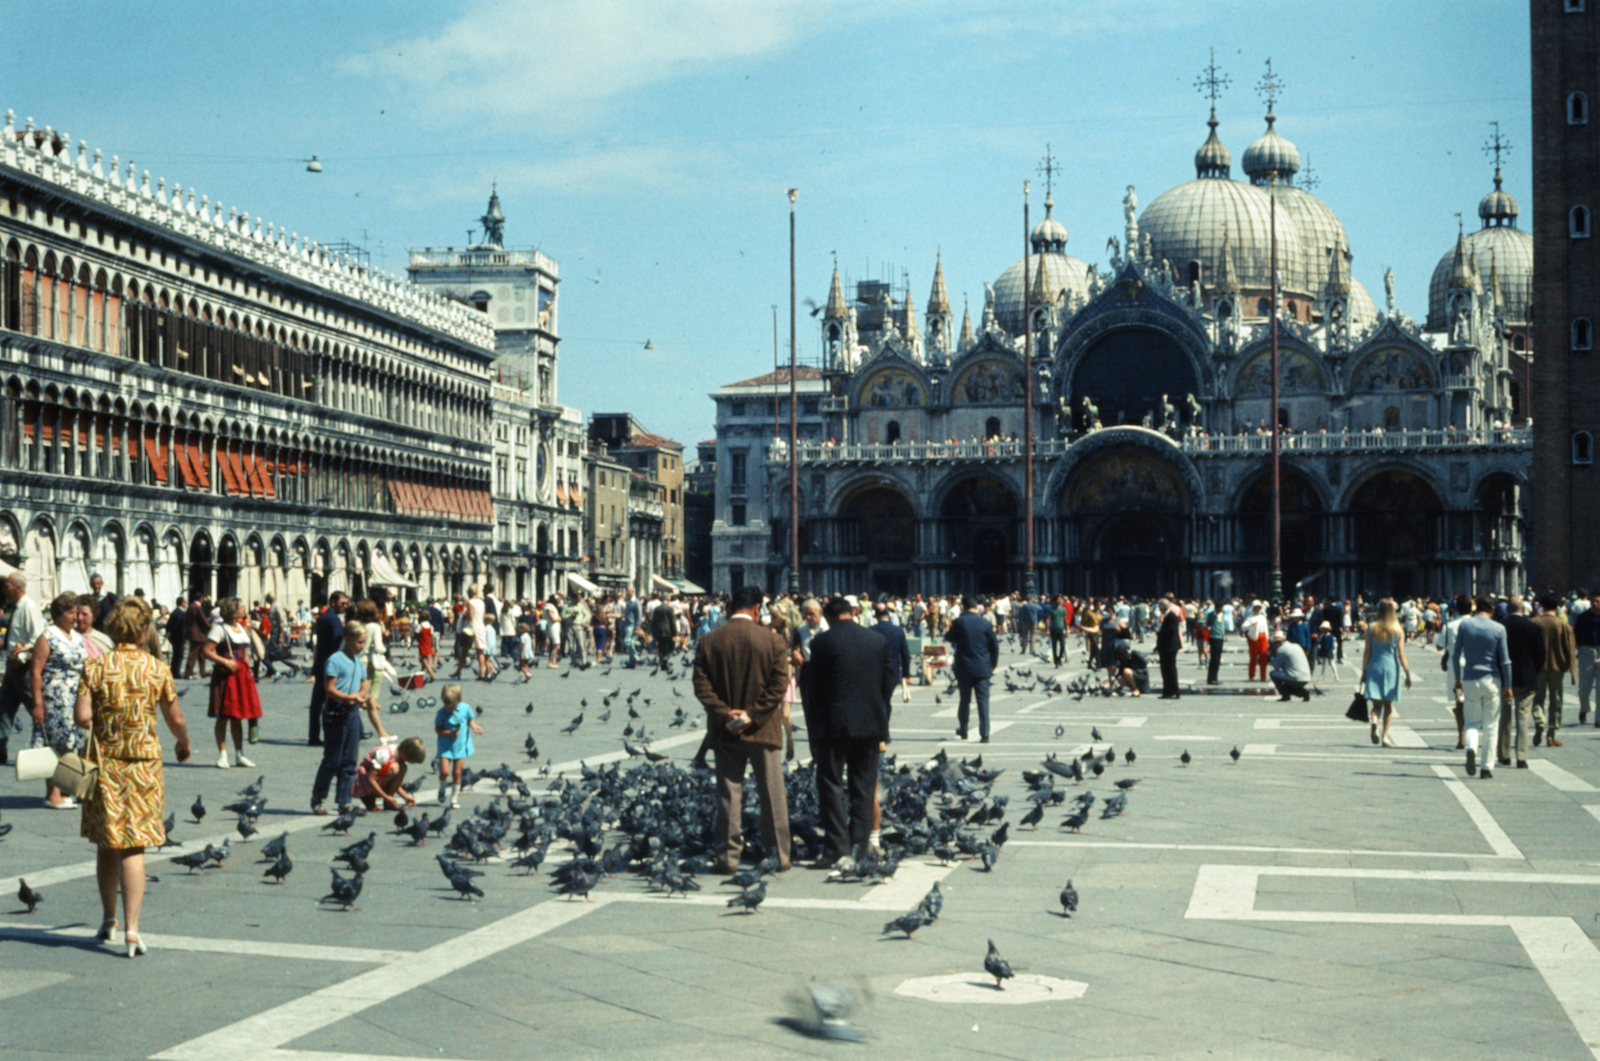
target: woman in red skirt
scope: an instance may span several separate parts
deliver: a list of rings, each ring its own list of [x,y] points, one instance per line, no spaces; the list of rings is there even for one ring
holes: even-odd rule
[[[218,604],[222,622],[212,627],[204,646],[204,655],[212,664],[208,715],[215,720],[214,734],[219,750],[218,768],[230,768],[226,747],[227,732],[231,725],[235,753],[233,765],[248,767],[256,765],[243,754],[243,722],[260,719],[262,711],[252,667],[252,642],[246,625],[247,609],[238,597],[228,597]]]

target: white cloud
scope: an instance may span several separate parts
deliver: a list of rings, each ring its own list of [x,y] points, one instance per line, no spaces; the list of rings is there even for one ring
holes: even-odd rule
[[[592,120],[601,105],[644,87],[708,71],[721,64],[783,51],[827,23],[831,6],[818,0],[655,0],[517,0],[497,3],[475,0],[467,11],[434,35],[398,42],[347,60],[346,71],[392,84],[430,114],[504,120],[538,119],[560,127]]]

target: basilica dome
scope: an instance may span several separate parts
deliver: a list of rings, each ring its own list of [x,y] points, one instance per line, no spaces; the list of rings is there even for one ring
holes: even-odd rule
[[[1533,263],[1533,237],[1515,226],[1519,208],[1514,196],[1503,190],[1501,173],[1496,170],[1494,189],[1480,201],[1479,212],[1484,227],[1464,237],[1462,245],[1466,265],[1474,271],[1476,289],[1487,294],[1493,272],[1505,303],[1504,314],[1508,323],[1520,325],[1528,323],[1528,308],[1532,299]],[[1448,330],[1447,295],[1451,285],[1457,250],[1453,245],[1438,261],[1429,284],[1429,304],[1426,327],[1430,331]]]
[[[1155,261],[1169,261],[1182,281],[1188,282],[1191,263],[1199,262],[1202,284],[1222,275],[1222,253],[1225,234],[1239,285],[1248,291],[1271,288],[1272,201],[1263,189],[1224,177],[1201,177],[1166,191],[1146,207],[1139,220],[1139,231],[1148,237]],[[1277,242],[1280,290],[1301,295],[1309,294],[1305,275],[1307,257],[1298,227],[1285,210],[1278,211]]]
[[[1035,225],[1029,237],[1034,252],[1027,257],[1027,275],[1037,289],[1039,271],[1043,271],[1043,281],[1051,299],[1058,300],[1064,290],[1069,304],[1081,305],[1088,300],[1090,268],[1086,263],[1065,253],[1068,234],[1064,226],[1053,218],[1053,200],[1046,197],[1046,217]],[[1006,269],[994,283],[996,320],[1011,335],[1021,334],[1025,327],[1024,261],[1018,260]]]

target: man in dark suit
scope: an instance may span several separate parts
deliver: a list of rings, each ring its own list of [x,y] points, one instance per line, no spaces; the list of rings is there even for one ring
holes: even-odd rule
[[[875,624],[870,628],[883,636],[889,647],[891,662],[896,666],[897,682],[901,688],[903,702],[909,702],[909,682],[911,671],[911,660],[908,643],[904,630],[889,619],[889,606],[883,602],[878,602],[874,607]]]
[[[165,630],[171,650],[170,666],[173,674],[177,675],[182,664],[185,646],[187,641],[187,604],[185,598],[179,597],[169,616]]]
[[[1545,648],[1543,631],[1525,614],[1526,606],[1519,597],[1506,602],[1507,613],[1503,621],[1507,636],[1507,646],[1512,672],[1513,709],[1502,713],[1499,723],[1499,765],[1508,767],[1513,749],[1512,739],[1514,735],[1517,768],[1527,768],[1532,726],[1533,703],[1539,675],[1544,663]]]
[[[322,746],[321,721],[325,696],[325,668],[329,659],[340,651],[343,644],[344,626],[342,616],[349,604],[349,597],[343,592],[335,592],[330,598],[328,607],[316,621],[314,631],[313,685],[309,710],[310,714],[308,746]]]
[[[816,763],[816,780],[825,848],[816,868],[832,867],[845,857],[857,858],[869,841],[881,746],[889,737],[890,698],[896,684],[895,669],[884,636],[857,623],[853,606],[842,597],[830,598],[823,612],[830,628],[812,638],[810,659],[803,669],[804,707]],[[845,795],[846,776],[849,790],[848,818]]]
[[[1182,647],[1182,620],[1173,595],[1168,593],[1161,602],[1162,616],[1158,629],[1156,642],[1163,687],[1161,700],[1178,699],[1180,695],[1177,668],[1177,659]]]
[[[693,668],[693,684],[696,696],[707,712],[707,734],[715,756],[718,782],[715,827],[718,844],[713,872],[734,873],[742,853],[742,790],[747,765],[752,769],[760,798],[762,841],[768,857],[776,856],[780,872],[789,869],[791,856],[789,822],[783,766],[785,731],[782,704],[789,682],[789,649],[782,637],[758,621],[763,595],[760,586],[746,583],[731,595],[728,622],[698,639]]]
[[[970,594],[962,597],[962,614],[950,623],[945,639],[954,649],[952,671],[958,683],[959,697],[957,734],[961,740],[967,739],[970,704],[975,696],[977,702],[980,739],[982,743],[988,743],[990,733],[989,710],[989,684],[999,655],[998,643],[992,624],[980,614],[980,602]]]

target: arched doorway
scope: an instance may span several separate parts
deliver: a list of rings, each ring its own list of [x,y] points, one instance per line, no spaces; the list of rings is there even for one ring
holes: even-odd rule
[[[1442,505],[1434,489],[1415,472],[1399,469],[1377,473],[1360,486],[1350,500],[1355,551],[1368,583],[1362,588],[1370,594],[1406,597],[1429,591],[1423,567],[1438,550],[1437,531]]]
[[[212,545],[208,535],[203,532],[196,535],[190,544],[189,557],[189,592],[191,596],[208,597],[215,593],[214,581],[215,575]]]
[[[957,567],[955,574],[957,588],[988,594],[1005,593],[1018,587],[1019,579],[1013,577],[1011,559],[1017,534],[1018,502],[1010,487],[988,476],[961,481],[947,493],[941,506],[944,552]]]
[[[1522,499],[1522,487],[1513,476],[1502,472],[1489,475],[1478,485],[1472,517],[1475,525],[1472,541],[1483,558],[1478,581],[1480,585],[1501,594],[1515,592],[1523,583],[1521,557],[1524,547]],[[1459,550],[1455,525],[1459,518],[1452,513],[1450,550]]]
[[[1081,432],[1090,426],[1082,399],[1086,396],[1097,410],[1100,421],[1106,428],[1125,424],[1140,425],[1148,415],[1151,427],[1162,427],[1162,395],[1177,410],[1185,408],[1184,395],[1200,393],[1199,381],[1189,357],[1170,336],[1149,327],[1118,328],[1095,341],[1077,362],[1070,378],[1066,396],[1071,406],[1073,430]]]
[[[874,591],[903,596],[909,591],[912,558],[916,548],[916,528],[912,505],[904,495],[888,487],[876,486],[857,491],[841,508],[840,553],[864,559],[864,569],[859,573],[863,584]]]
[[[1283,590],[1287,593],[1317,571],[1317,558],[1322,551],[1321,518],[1323,507],[1320,497],[1309,481],[1296,469],[1284,465],[1280,472],[1281,553]],[[1272,493],[1270,468],[1264,468],[1244,491],[1237,505],[1242,551],[1254,567],[1251,586],[1236,588],[1236,593],[1248,588],[1261,595],[1268,592],[1272,549],[1271,534]]]
[[[237,595],[239,590],[239,553],[237,543],[230,535],[223,538],[217,551],[216,570],[216,592],[219,599]]]
[[[1091,456],[1070,475],[1056,507],[1064,518],[1064,540],[1077,543],[1076,559],[1068,562],[1063,584],[1091,594],[1124,594],[1146,599],[1186,585],[1181,568],[1184,542],[1184,521],[1192,503],[1183,473],[1167,458],[1141,445],[1111,446]]]

